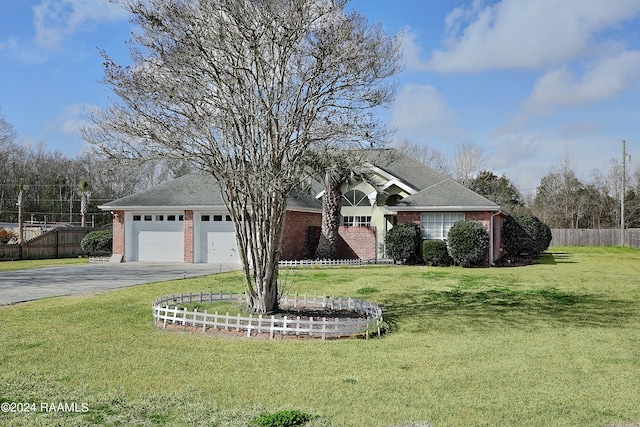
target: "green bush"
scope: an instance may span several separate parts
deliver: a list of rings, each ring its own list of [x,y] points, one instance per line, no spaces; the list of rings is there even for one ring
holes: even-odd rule
[[[294,427],[303,426],[314,417],[312,415],[296,410],[284,410],[272,413],[260,415],[252,420],[251,426],[258,427]]]
[[[387,255],[395,261],[399,261],[406,264],[419,262],[419,258],[421,239],[421,233],[418,225],[411,223],[405,223],[396,225],[386,233],[385,242]]]
[[[90,232],[82,239],[81,243],[81,247],[83,251],[92,252],[105,252],[110,253],[112,249],[113,234],[111,229],[107,229],[105,230],[99,230]]]
[[[463,267],[486,266],[488,261],[489,239],[488,233],[484,226],[479,222],[467,220],[462,220],[455,223],[449,231],[447,244],[449,254],[455,263]]]
[[[453,265],[453,260],[449,254],[448,251],[446,242],[441,240],[424,240],[422,244],[422,256],[425,263],[432,266],[448,266]]]
[[[508,260],[523,259],[533,259],[548,249],[552,237],[550,228],[539,219],[533,215],[524,213],[517,213],[507,217],[502,227],[502,239],[503,257]]]

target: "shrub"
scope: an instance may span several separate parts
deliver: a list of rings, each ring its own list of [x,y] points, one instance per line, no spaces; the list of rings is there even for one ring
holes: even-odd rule
[[[385,240],[387,255],[395,261],[399,261],[403,263],[417,263],[419,260],[419,255],[421,240],[421,233],[418,225],[411,223],[404,223],[395,226],[387,232]]]
[[[296,410],[284,410],[276,412],[261,415],[253,419],[250,425],[257,427],[294,427],[303,426],[314,417],[312,415]]]
[[[438,266],[448,266],[453,265],[453,260],[448,252],[446,242],[441,240],[424,240],[422,244],[422,256],[424,261],[427,265]]]
[[[455,223],[449,231],[447,244],[449,254],[455,263],[463,267],[482,266],[486,266],[488,261],[489,239],[488,233],[484,226],[479,222],[467,220],[462,220]]]
[[[524,257],[531,259],[535,258],[543,252],[548,249],[552,237],[550,228],[534,215],[522,213],[516,213],[511,216],[506,218],[502,228],[502,244],[505,258],[511,260],[525,256]]]
[[[99,230],[90,232],[83,238],[81,242],[81,246],[82,250],[89,252],[106,252],[110,253],[112,249],[113,234],[111,229],[107,229],[105,230]]]

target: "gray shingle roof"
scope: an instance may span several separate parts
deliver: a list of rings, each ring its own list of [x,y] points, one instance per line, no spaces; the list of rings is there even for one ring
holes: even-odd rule
[[[390,174],[400,179],[418,191],[417,193],[405,198],[389,210],[418,209],[457,208],[464,210],[495,210],[500,209],[498,205],[466,187],[449,177],[440,173],[417,161],[395,150],[372,150],[369,158],[371,163]]]
[[[171,207],[187,209],[200,208],[219,208],[224,206],[220,188],[216,180],[210,175],[202,173],[192,173],[161,184],[157,186],[105,204],[99,207],[104,210],[122,208],[128,209],[137,208]],[[290,196],[287,203],[288,209],[322,210],[321,203],[315,199],[296,193]]]

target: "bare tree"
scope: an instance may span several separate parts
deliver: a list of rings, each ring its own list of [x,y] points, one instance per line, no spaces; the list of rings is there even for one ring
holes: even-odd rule
[[[484,150],[480,147],[469,142],[464,142],[457,145],[454,151],[454,159],[453,163],[454,167],[454,178],[459,182],[466,186],[477,176],[480,171],[485,170],[491,170],[487,166],[488,160]]]
[[[412,142],[406,140],[398,146],[398,151],[445,175],[450,176],[452,175],[449,159],[442,151],[431,147],[426,144],[423,144]]]
[[[318,145],[377,139],[379,126],[372,114],[373,108],[390,104],[396,88],[387,79],[399,72],[399,42],[355,12],[345,12],[347,0],[113,0],[130,11],[139,30],[132,34],[131,44],[132,67],[121,67],[105,54],[105,82],[120,99],[106,110],[93,112],[89,121],[94,125],[84,130],[84,138],[116,157],[156,158],[160,157],[187,160],[216,178],[235,226],[239,254],[246,286],[248,308],[260,312],[270,312],[278,307],[278,265],[288,194],[301,180],[305,153]]]

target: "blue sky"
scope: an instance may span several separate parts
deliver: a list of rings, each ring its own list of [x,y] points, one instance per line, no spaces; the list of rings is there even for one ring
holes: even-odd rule
[[[381,119],[396,130],[395,142],[409,141],[424,144],[450,154],[458,143],[469,142],[484,148],[491,167],[498,174],[504,173],[525,192],[538,186],[540,179],[567,154],[578,177],[589,183],[594,167],[606,173],[611,159],[621,157],[621,140],[625,138],[633,170],[640,161],[640,0],[502,0],[498,1],[414,0],[353,0],[351,5],[392,34],[402,33],[405,67],[398,79],[398,97],[390,110],[381,113]],[[106,0],[13,0],[0,5],[0,109],[6,120],[14,126],[22,144],[41,144],[73,157],[84,147],[79,133],[86,107],[105,106],[111,95],[101,83],[102,63],[98,48],[104,49],[117,60],[125,63],[130,29],[126,13]]]

